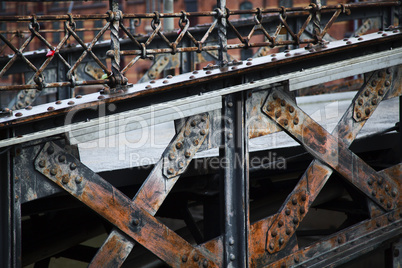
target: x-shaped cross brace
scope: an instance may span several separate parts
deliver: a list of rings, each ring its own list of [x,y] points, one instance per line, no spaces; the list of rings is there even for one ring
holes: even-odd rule
[[[366,121],[390,89],[398,86],[391,85],[392,79],[399,68],[389,68],[385,70],[376,71],[358,94],[331,135],[327,131],[304,112],[286,95],[277,90],[272,90],[262,108],[263,112],[279,125],[292,137],[300,143],[316,158],[310,165],[293,191],[288,197],[278,213],[273,220],[267,232],[267,251],[271,254],[282,250],[292,236],[311,205],[334,170],[339,173],[381,207],[385,210],[392,210],[398,205],[399,195],[399,187],[393,180],[384,173],[377,172],[351,151],[348,148],[364,125]]]
[[[179,177],[184,171],[204,140],[209,130],[209,118],[206,114],[189,118],[183,128],[173,139],[135,197],[131,200],[117,189],[103,179],[61,148],[50,142],[45,145],[35,161],[35,168],[44,175],[113,224],[117,228],[113,230],[89,266],[95,267],[112,265],[116,268],[123,263],[134,245],[134,240],[141,244],[172,267],[189,266],[218,267],[215,256],[205,249],[192,246],[174,232],[153,217]]]

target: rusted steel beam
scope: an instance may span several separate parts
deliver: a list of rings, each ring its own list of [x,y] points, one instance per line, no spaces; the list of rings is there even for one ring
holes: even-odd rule
[[[329,133],[321,126],[294,104],[294,102],[285,95],[278,91],[274,90],[269,96],[263,107],[263,111],[272,119],[280,125],[287,133],[304,146],[306,150],[316,158],[330,166],[363,192],[379,205],[386,210],[390,210],[396,207],[399,196],[399,189],[397,189],[394,181],[391,181],[379,175],[357,155],[350,151],[344,141],[333,136]],[[377,185],[387,185],[391,191],[386,191],[381,187],[374,187]]]
[[[307,213],[311,205],[332,173],[332,169],[318,160],[314,160],[303,175],[293,191],[287,198],[269,229],[267,242],[269,252],[274,253],[282,249],[293,234]],[[356,95],[354,103],[351,104],[338,124],[331,134],[343,142],[349,147],[357,135],[374,111],[384,96],[390,92],[398,90],[400,86],[400,77],[402,66],[374,72],[371,77]],[[395,180],[396,176],[390,178],[395,181]],[[365,112],[366,108],[370,111]]]
[[[201,146],[209,132],[209,119],[207,114],[194,116],[189,118],[184,126],[179,133],[177,133],[163,153],[162,157],[155,166],[142,186],[134,198],[132,202],[134,206],[140,207],[151,215],[154,216],[166,197],[188,165],[197,151]],[[120,230],[113,229],[108,238],[92,261],[89,267],[99,267],[99,265],[112,264],[116,267],[120,266],[124,261],[130,252],[134,245],[133,241],[127,238]]]
[[[193,247],[174,232],[159,222],[145,210],[138,206],[133,204],[131,200],[88,168],[82,164],[75,158],[53,143],[46,144],[38,156],[35,161],[35,168],[53,182],[92,209],[133,239],[141,244],[172,267],[184,267],[190,265],[202,267],[218,267],[215,257],[210,254],[207,250]]]

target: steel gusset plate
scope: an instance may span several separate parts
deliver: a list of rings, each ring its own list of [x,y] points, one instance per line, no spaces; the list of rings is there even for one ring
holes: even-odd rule
[[[201,267],[218,267],[214,258],[208,250],[194,247],[167,227],[158,221],[150,214],[140,206],[139,206],[118,190],[84,165],[75,158],[53,143],[49,141],[44,147],[35,160],[35,169],[89,207],[107,220],[128,236],[138,242],[172,267],[182,267],[186,266]]]

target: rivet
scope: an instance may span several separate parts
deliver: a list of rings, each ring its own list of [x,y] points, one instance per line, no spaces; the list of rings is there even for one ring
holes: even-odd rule
[[[294,112],[294,107],[293,106],[289,106],[289,112],[292,113]]]
[[[211,74],[212,72],[208,70],[207,72],[206,70],[206,74]]]
[[[283,226],[284,222],[281,220],[278,221],[278,226],[281,227]]]
[[[196,122],[195,120],[192,120],[190,124],[192,127],[195,127],[197,123]]]
[[[281,116],[281,111],[277,111],[275,114],[275,117],[278,118]]]
[[[177,149],[181,149],[183,145],[181,142],[177,142],[179,143],[176,143],[176,147]]]
[[[70,168],[71,170],[75,170],[77,166],[75,163],[71,163],[70,166]]]
[[[56,109],[55,108],[51,106],[47,108],[48,111],[52,111]]]
[[[377,185],[382,185],[384,180],[382,177],[380,177],[377,182],[379,184]]]
[[[358,99],[358,103],[361,107],[363,104],[363,100],[362,99]]]
[[[279,241],[278,241],[280,246],[284,244],[284,239],[282,238],[280,238]]]
[[[380,96],[384,95],[384,90],[382,89],[381,88],[378,92],[378,93]]]
[[[367,182],[370,186],[371,185],[373,184],[373,181],[370,177]]]
[[[397,193],[396,189],[393,189],[391,193],[392,197],[396,197]]]
[[[208,119],[207,115],[203,115],[201,119],[202,122],[204,122]]]
[[[171,174],[175,173],[174,172],[173,168],[169,168],[168,170],[167,168],[167,173],[171,175]]]
[[[304,207],[300,207],[300,209],[299,210],[301,214],[304,214],[305,212],[305,208]]]
[[[288,57],[292,55],[290,53],[286,53],[285,56],[286,57]]]
[[[275,230],[274,229],[271,233],[272,238],[273,237],[276,237],[277,235],[277,231]]]
[[[39,164],[39,167],[44,168],[46,165],[46,161],[44,160],[40,160],[38,164]]]
[[[185,152],[185,157],[188,158],[192,157],[191,156],[191,153],[188,151]]]
[[[289,235],[291,234],[291,231],[288,227],[286,230],[286,234]]]
[[[372,196],[376,196],[377,194],[378,193],[374,190],[372,193]]]
[[[63,175],[62,179],[62,183],[65,184],[69,184],[67,183],[71,180],[70,179],[69,175],[65,174],[67,175]]]
[[[157,82],[155,80],[151,80],[150,83],[153,84]]]
[[[386,71],[387,74],[391,74],[392,71],[391,68],[387,68]]]
[[[277,93],[274,93],[272,97],[273,97],[273,98],[275,101],[278,97]]]
[[[271,61],[277,61],[277,58],[272,58]]]
[[[359,112],[357,112],[356,115],[357,118],[361,118],[361,113]]]
[[[82,97],[82,95],[77,95],[76,97],[77,99],[81,99]]]
[[[251,64],[252,66],[252,62],[247,62],[246,65],[250,66]]]
[[[164,80],[163,83],[163,84],[167,84],[169,81],[168,80]]]
[[[299,219],[295,217],[294,219],[293,217],[293,222],[294,224],[298,224],[299,223]]]
[[[380,227],[381,225],[380,221],[377,221],[376,224],[377,227]]]
[[[192,75],[188,78],[191,79],[195,79],[195,77],[196,76]]]
[[[374,79],[371,83],[371,84],[374,88],[377,84],[377,81],[375,80]]]
[[[47,153],[50,155],[54,153],[54,147],[53,146],[49,146],[47,149]]]
[[[79,176],[78,175],[75,179],[76,184],[80,184],[83,180],[83,178]]]
[[[237,66],[234,66],[230,69],[235,70],[237,69]]]
[[[178,164],[178,166],[181,170],[184,166],[184,165],[183,161],[180,161]]]
[[[368,116],[370,113],[370,109],[368,108],[365,109],[365,114]]]
[[[384,198],[382,195],[379,200],[382,204],[383,203],[385,199]]]
[[[169,158],[170,160],[174,160],[176,158],[175,154],[171,153],[169,153]]]
[[[375,97],[372,101],[372,105],[377,105],[377,99]]]
[[[150,85],[148,85],[144,88],[149,89],[153,87]]]
[[[252,61],[254,59],[252,58],[247,58],[247,61]]]
[[[297,204],[297,200],[294,196],[294,198],[292,198],[292,204],[295,205]]]
[[[348,38],[344,38],[343,41],[348,41],[349,39]]]
[[[286,209],[285,212],[285,214],[289,216],[291,212],[290,209]]]
[[[191,131],[189,130],[185,130],[184,132],[184,136],[188,137],[190,135]]]
[[[295,255],[294,260],[295,263],[299,263],[300,260],[298,256],[296,256]]]
[[[74,105],[76,103],[74,101],[70,101],[69,100],[68,105]]]
[[[381,35],[384,37],[388,35],[385,33]]]
[[[302,201],[306,201],[306,198],[307,200],[306,194],[302,194],[301,197]]]
[[[286,119],[284,119],[283,123],[286,127],[288,124],[288,120]]]
[[[99,100],[105,99],[106,98],[102,95],[101,95],[99,96],[98,97]]]
[[[274,248],[274,243],[271,242],[269,245],[269,247],[272,251]]]
[[[208,267],[208,261],[206,260],[203,261],[203,266],[204,268]]]
[[[193,257],[194,262],[195,261],[198,261],[199,259],[198,253],[197,255],[196,253]]]
[[[361,41],[364,39],[361,37],[359,37],[358,40]]]
[[[28,106],[24,109],[28,110],[32,110],[32,106]]]
[[[268,112],[272,111],[272,106],[271,105],[267,105],[267,110]]]
[[[193,141],[193,144],[194,146],[198,146],[199,144],[199,139],[198,141],[197,139]]]
[[[18,112],[14,115],[17,117],[19,117],[23,115],[21,112]]]
[[[55,176],[57,173],[57,168],[53,168],[50,170],[50,174],[53,176]]]
[[[229,140],[233,138],[233,134],[231,133],[229,133],[227,137],[228,137]]]
[[[66,159],[67,158],[63,155],[61,155],[58,157],[58,161],[60,162],[64,162]]]
[[[352,44],[352,42],[351,41],[347,41],[346,44]]]
[[[394,220],[391,213],[390,215],[389,213],[388,217],[388,221],[391,222]]]
[[[387,208],[391,208],[392,207],[392,203],[390,202],[387,203]]]
[[[387,87],[391,85],[390,81],[386,81],[385,84],[386,88]]]
[[[389,190],[389,185],[387,183],[384,187],[385,191],[388,192]]]
[[[186,255],[183,255],[182,258],[182,262],[184,262],[184,263],[188,261],[186,260],[188,260]]]
[[[206,132],[203,128],[200,132],[200,134],[204,136],[206,133]]]
[[[343,237],[338,237],[338,239],[337,240],[339,244],[343,243]]]
[[[368,97],[370,93],[367,89],[364,93],[365,96]]]
[[[54,103],[58,105],[62,104],[62,101],[59,100]]]
[[[281,106],[285,106],[286,105],[286,101],[285,100],[281,100]]]
[[[194,71],[191,73],[195,74],[198,74],[198,71]]]
[[[233,102],[228,102],[227,106],[228,104],[228,107],[233,107]]]
[[[235,242],[233,238],[231,238],[233,237],[229,238],[229,245],[234,245],[234,241]]]
[[[310,54],[311,53],[315,52],[315,50],[313,49],[309,49]]]
[[[135,218],[132,220],[132,224],[135,226],[138,226],[140,222],[139,223],[139,219]]]
[[[174,76],[170,75],[166,75],[168,76],[165,78],[170,79]]]
[[[235,260],[235,255],[234,254],[230,254],[230,260],[233,261]]]
[[[298,117],[297,119],[296,117],[293,121],[294,125],[298,125],[299,121]]]

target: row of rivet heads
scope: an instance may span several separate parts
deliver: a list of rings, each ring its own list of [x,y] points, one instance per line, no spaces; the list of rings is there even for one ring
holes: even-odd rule
[[[370,109],[371,105],[375,106],[383,99],[384,95],[384,90],[382,87],[388,88],[391,84],[392,78],[392,68],[387,68],[385,72],[387,75],[384,77],[384,71],[379,71],[376,76],[368,82],[367,89],[360,96],[355,102],[355,112],[354,114],[356,119],[366,118],[370,116],[374,109]],[[385,78],[386,81],[382,84],[379,84],[377,78]]]
[[[208,134],[209,124],[208,116],[205,114],[192,120],[186,124],[184,128],[180,133],[181,136],[175,144],[172,144],[172,148],[170,150],[167,154],[168,161],[164,158],[164,167],[167,176],[172,177],[180,170],[184,169],[185,166],[187,166],[193,156],[201,145],[206,135]],[[194,136],[191,135],[193,132]]]
[[[68,173],[63,175],[63,169],[59,166],[63,164],[68,164],[66,156],[64,153],[58,154],[52,145],[49,145],[46,150],[47,158],[54,161],[47,161],[46,159],[40,158],[37,164],[43,171],[44,174],[48,173],[51,176],[61,181],[62,184],[67,185],[72,181],[78,185],[82,183],[83,179],[78,173],[74,172],[77,168],[77,164],[75,162],[71,162],[68,166]]]
[[[289,49],[277,54],[272,54],[269,56],[258,58],[263,61],[257,64],[266,63],[266,57],[271,57],[271,61],[275,61],[287,58],[293,56],[299,56],[305,54],[309,52],[316,52],[317,48],[311,48],[307,47],[300,49],[292,50],[292,54]],[[152,80],[148,84],[144,86],[144,89],[150,89],[154,87],[158,88],[169,83],[169,79],[173,78],[173,75],[168,75],[166,79]],[[234,60],[232,67],[228,67],[228,70],[236,70],[239,68],[246,67],[252,65],[253,58],[249,58],[246,63],[240,61]],[[202,75],[199,77],[194,76],[202,72],[197,70],[189,74],[185,74],[177,76],[180,82],[187,80],[191,80],[197,78],[202,78]],[[318,48],[320,49],[326,49],[339,47],[338,43],[341,41],[336,41],[331,44],[324,44]],[[215,69],[205,70],[204,71],[206,75],[218,74],[223,72],[220,67]],[[48,106],[46,111],[52,111],[57,109],[55,108],[65,108],[69,106],[61,107]],[[353,38],[359,41],[367,40],[371,40],[370,36],[365,39],[362,36]],[[21,117],[24,115],[22,111],[16,111],[15,117]],[[353,37],[349,39],[342,40],[348,44],[352,44]],[[6,108],[4,112],[10,114],[7,116],[12,116],[13,112]],[[380,34],[384,37],[390,35],[381,31],[376,34]],[[72,100],[67,100],[69,105],[74,105],[76,101]],[[132,93],[137,91],[140,86],[136,87],[135,91],[130,90],[125,93]],[[100,100],[105,99],[105,97],[101,94],[96,98]],[[390,32],[396,34],[401,32],[397,29]],[[25,113],[26,116],[32,115],[38,113],[35,108],[36,113]],[[31,110],[33,106],[29,106],[24,109],[27,110]],[[36,108],[43,109],[42,105],[35,107]],[[85,96],[91,97],[95,94],[89,94]],[[119,93],[123,94],[125,92],[121,89]],[[56,104],[61,104],[61,101],[57,101]],[[80,94],[76,98],[82,97]],[[224,72],[227,72],[226,68]],[[151,85],[155,83],[155,86]]]
[[[372,232],[377,232],[381,229],[385,228],[384,230],[389,226],[402,219],[402,210],[391,212],[386,215],[380,216],[374,220],[366,224],[368,228],[365,228],[368,233],[365,237],[361,237],[355,238],[356,230],[349,232],[342,233],[332,237],[325,241],[321,242],[321,244],[327,244],[331,245],[330,248],[336,246],[338,247],[334,250],[335,254],[341,252],[343,247],[350,245],[351,246],[361,245],[363,241],[360,239],[371,239],[375,237],[375,233]],[[301,265],[301,267],[306,268],[308,267],[307,264],[300,264],[305,261],[310,262],[311,258],[306,256],[303,250],[298,251],[290,256],[284,258],[280,267],[290,267],[294,265]],[[314,260],[321,261],[325,259],[325,255],[321,255]]]
[[[296,193],[290,198],[283,211],[283,213],[279,214],[270,228],[268,234],[268,239],[267,243],[270,251],[281,248],[294,232],[298,226],[301,220],[308,209],[308,196],[305,190],[300,192]],[[286,236],[284,239],[283,231],[277,229],[284,227]],[[276,244],[280,247],[275,248]]]

